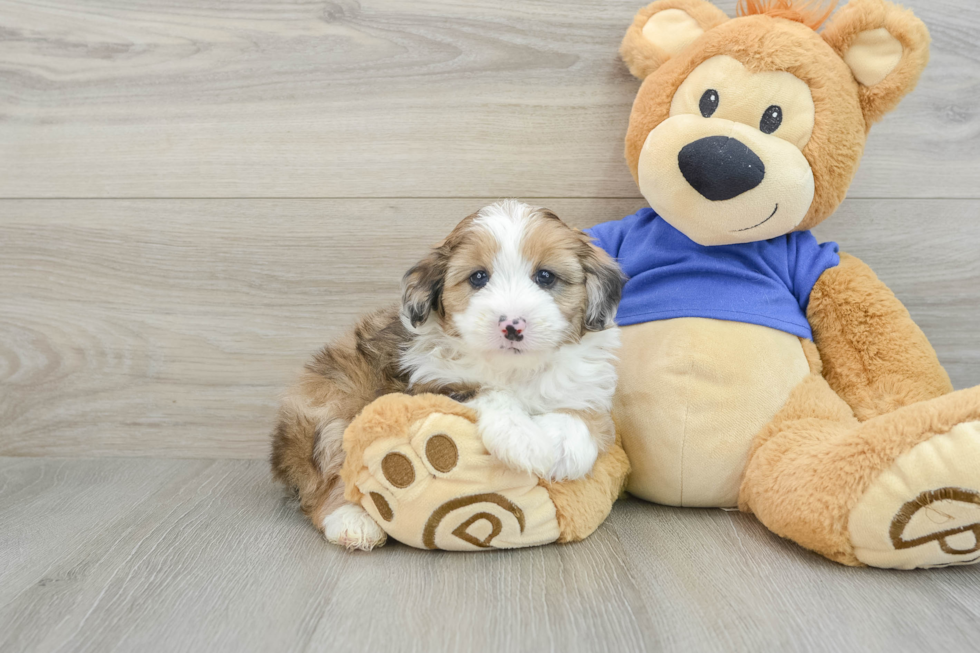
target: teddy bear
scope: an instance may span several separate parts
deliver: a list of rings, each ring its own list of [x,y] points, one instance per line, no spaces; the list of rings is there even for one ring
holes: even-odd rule
[[[635,496],[666,505],[737,508],[755,515],[771,531],[839,563],[904,569],[970,563],[980,560],[980,387],[955,392],[934,351],[901,303],[864,263],[829,243],[819,244],[809,230],[831,215],[843,200],[859,164],[869,128],[913,89],[928,60],[929,32],[912,13],[883,0],[852,0],[833,15],[817,3],[751,0],[740,4],[740,16],[732,20],[706,0],[660,0],[639,11],[623,42],[621,56],[642,84],[632,108],[625,149],[631,173],[651,207],[623,220],[596,226],[590,235],[620,263],[629,278],[616,320],[623,328],[623,347],[613,415],[633,470],[626,489]]]
[[[601,524],[623,487],[636,498],[673,506],[737,508],[754,515],[772,532],[844,565],[908,569],[980,562],[980,387],[956,392],[927,339],[901,303],[864,263],[809,233],[840,206],[857,170],[869,129],[913,89],[928,61],[929,31],[912,13],[883,0],[852,0],[841,9],[792,0],[743,0],[733,19],[706,0],[658,0],[638,12],[624,39],[620,54],[641,85],[630,115],[625,152],[630,171],[650,207],[619,221],[597,225],[586,232],[621,265],[628,278],[617,317],[623,339],[613,411],[618,444],[600,457],[591,476],[572,483],[551,483],[504,469],[481,445],[470,408],[442,397],[397,395],[380,398],[358,417],[345,434],[344,478],[350,500],[360,502],[391,536],[416,547],[472,550],[581,540]],[[413,484],[399,490],[386,475],[384,459],[397,446],[414,451]],[[398,499],[396,507],[371,499],[381,486]]]

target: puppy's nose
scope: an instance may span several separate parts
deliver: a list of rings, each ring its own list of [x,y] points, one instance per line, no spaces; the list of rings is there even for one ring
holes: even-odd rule
[[[511,318],[507,316],[501,316],[498,323],[502,333],[507,340],[517,342],[522,341],[524,337],[523,333],[526,327],[526,321],[523,317]]]
[[[710,201],[722,201],[732,199],[760,185],[765,175],[765,167],[761,159],[748,147],[736,139],[723,136],[711,136],[696,141],[685,146],[678,156],[679,167],[684,177],[695,190]]]

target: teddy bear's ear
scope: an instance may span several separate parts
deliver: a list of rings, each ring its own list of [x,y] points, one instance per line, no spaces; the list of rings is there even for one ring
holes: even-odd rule
[[[866,122],[869,127],[897,106],[901,99],[915,87],[929,59],[930,36],[926,27],[912,12],[882,0],[853,0],[836,14],[823,33],[823,38],[844,60],[860,85],[860,99]]]
[[[720,9],[705,0],[658,0],[638,12],[621,45],[620,54],[634,76],[642,80],[657,69],[672,56],[683,50],[708,30],[729,19]]]

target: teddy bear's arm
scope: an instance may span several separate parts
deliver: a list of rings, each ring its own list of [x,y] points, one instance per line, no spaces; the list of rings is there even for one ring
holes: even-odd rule
[[[808,317],[823,364],[823,375],[831,386],[852,408],[859,419],[863,421],[913,403],[951,393],[953,389],[948,375],[939,362],[936,352],[904,306],[868,266],[855,257],[842,253],[840,265],[825,272],[813,288],[808,308]]]

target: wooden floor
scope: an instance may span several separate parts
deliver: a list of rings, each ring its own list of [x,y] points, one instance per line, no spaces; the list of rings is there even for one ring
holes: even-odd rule
[[[624,500],[597,533],[580,544],[477,554],[421,552],[395,543],[369,554],[348,554],[328,545],[269,481],[266,466],[258,461],[0,458],[0,650],[7,651],[420,651],[885,651],[976,651],[980,627],[980,567],[908,573],[860,570],[838,566],[771,535],[750,516],[715,510],[673,509]]]
[[[463,216],[495,199],[512,195],[549,207],[577,227],[620,218],[644,206],[622,158],[622,143],[637,85],[616,57],[618,42],[642,0],[140,0],[0,0],[0,651],[528,650],[977,651],[980,643],[980,568],[897,573],[841,568],[775,538],[749,516],[719,511],[676,510],[624,500],[595,537],[576,545],[480,555],[425,554],[394,544],[367,556],[329,548],[270,480],[264,459],[277,395],[311,352],[366,310],[394,302],[401,273]],[[932,61],[917,91],[872,131],[862,167],[843,207],[816,232],[868,262],[908,306],[960,389],[980,383],[980,4],[973,0],[905,0],[933,31]],[[716,3],[732,15],[736,0]]]

